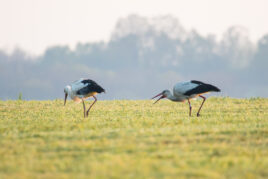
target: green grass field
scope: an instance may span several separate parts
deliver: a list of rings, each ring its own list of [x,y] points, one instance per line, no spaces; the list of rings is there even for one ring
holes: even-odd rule
[[[199,117],[188,117],[188,103],[176,103],[165,100],[153,105],[151,100],[140,100],[98,101],[90,113],[88,118],[83,118],[82,105],[69,101],[64,108],[63,100],[43,101],[0,101],[0,178],[125,178],[142,178],[146,179],[157,178],[268,178],[268,98],[262,98],[246,99],[216,98],[211,97],[206,101]],[[197,111],[201,100],[192,101],[194,115]]]

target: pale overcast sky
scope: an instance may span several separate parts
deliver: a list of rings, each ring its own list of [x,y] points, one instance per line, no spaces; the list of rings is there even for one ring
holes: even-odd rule
[[[0,0],[0,48],[11,52],[15,47],[19,47],[32,54],[39,54],[43,52],[46,47],[54,45],[69,45],[73,47],[77,42],[92,42],[104,40],[109,40],[111,33],[114,28],[118,18],[124,18],[131,14],[135,14],[147,17],[152,17],[169,14],[179,19],[182,25],[188,30],[195,29],[203,35],[210,33],[216,34],[219,38],[230,26],[237,25],[246,27],[249,31],[251,39],[255,41],[262,37],[266,33],[268,33],[268,0],[109,0],[13,0]]]

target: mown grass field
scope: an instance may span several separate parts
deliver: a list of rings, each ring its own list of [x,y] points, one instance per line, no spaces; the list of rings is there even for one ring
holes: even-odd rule
[[[176,103],[164,100],[153,106],[150,100],[138,101],[127,100],[113,101],[98,101],[91,112],[89,118],[83,119],[82,104],[78,104],[68,101],[67,106],[63,107],[63,100],[43,101],[0,101],[0,178],[136,178],[243,178],[268,178],[268,99],[261,98],[247,99],[217,98],[208,98],[201,113],[200,117],[188,117],[188,103]],[[202,101],[201,100],[192,101],[194,115]]]

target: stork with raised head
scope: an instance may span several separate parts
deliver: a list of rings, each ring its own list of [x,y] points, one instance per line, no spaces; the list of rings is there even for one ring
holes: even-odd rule
[[[84,112],[84,117],[87,117],[90,110],[95,103],[96,103],[97,99],[95,95],[99,93],[105,92],[105,90],[99,85],[94,81],[89,79],[84,79],[82,78],[76,81],[75,81],[69,85],[67,85],[64,89],[65,97],[64,101],[64,105],[66,104],[66,100],[68,96],[69,95],[71,99],[78,103],[80,103],[82,100]],[[90,97],[92,97],[94,98],[94,102],[90,105],[89,109],[86,111],[86,109],[84,101],[85,100]]]
[[[161,97],[157,100],[156,100],[154,104],[158,102],[160,100],[164,98],[167,98],[172,101],[177,102],[183,102],[186,100],[188,101],[189,107],[189,116],[191,116],[192,107],[191,106],[190,99],[198,97],[204,98],[203,99],[202,103],[197,113],[197,116],[200,116],[200,112],[203,105],[206,99],[207,98],[201,95],[208,92],[220,92],[220,89],[215,86],[201,82],[201,81],[192,80],[190,81],[184,82],[180,82],[174,85],[173,90],[173,96],[172,94],[169,90],[165,90],[159,94],[152,98],[153,99],[159,96]]]

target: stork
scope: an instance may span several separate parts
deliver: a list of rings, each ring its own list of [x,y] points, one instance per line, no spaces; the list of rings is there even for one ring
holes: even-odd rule
[[[201,82],[201,81],[192,80],[190,81],[184,82],[180,82],[174,85],[173,90],[173,96],[172,94],[169,90],[165,90],[159,94],[152,98],[153,99],[159,96],[161,97],[157,100],[156,100],[154,104],[158,102],[160,100],[164,98],[167,98],[172,101],[177,102],[183,102],[186,100],[188,101],[189,107],[189,116],[191,116],[192,107],[190,101],[190,99],[198,97],[204,98],[203,99],[202,103],[197,113],[197,117],[200,116],[200,112],[203,105],[206,99],[207,98],[201,95],[208,92],[220,92],[220,89],[215,86]]]
[[[78,103],[79,103],[82,101],[84,112],[84,117],[87,117],[90,110],[95,103],[96,103],[97,99],[95,95],[99,93],[105,92],[105,90],[99,85],[94,81],[89,79],[84,79],[82,78],[76,81],[75,81],[69,85],[67,85],[64,89],[65,97],[64,101],[64,105],[65,107],[67,97],[69,95],[71,99]],[[86,109],[84,101],[85,100],[90,97],[92,97],[94,98],[94,102],[90,105],[89,109],[86,111]]]

